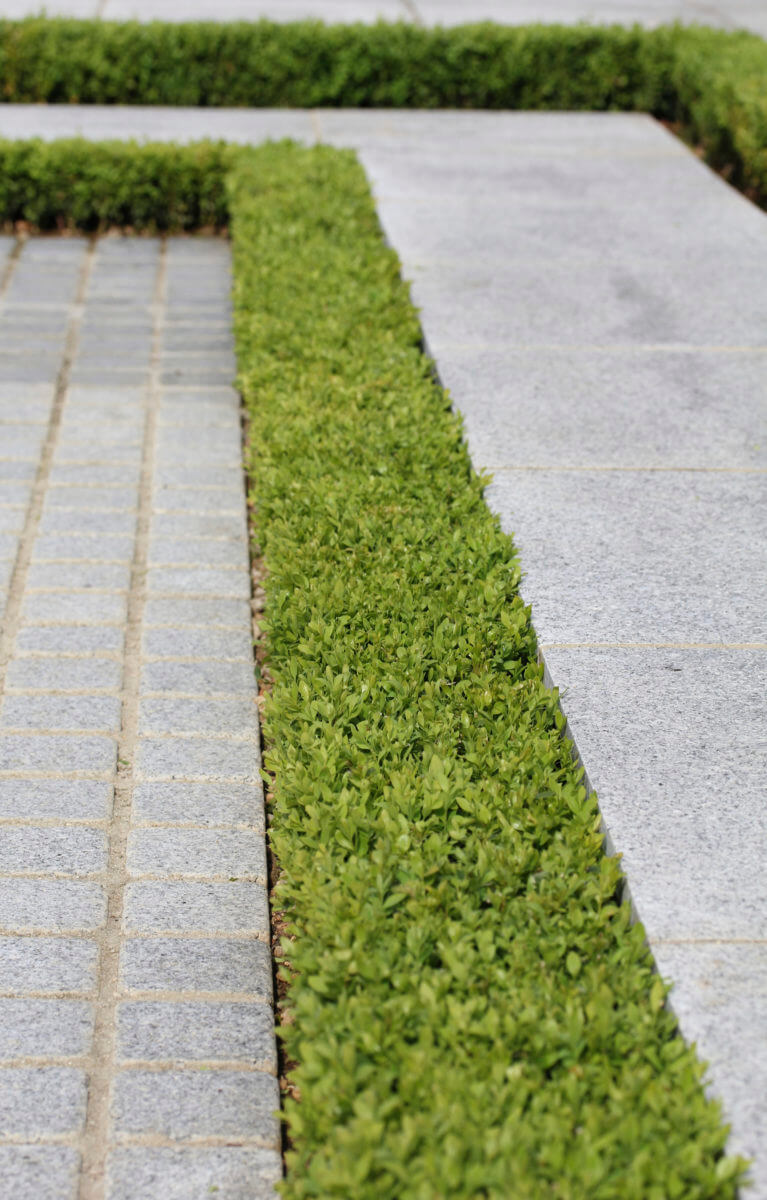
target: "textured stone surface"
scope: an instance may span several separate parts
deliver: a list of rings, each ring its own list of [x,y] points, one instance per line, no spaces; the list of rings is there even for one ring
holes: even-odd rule
[[[0,872],[79,876],[97,873],[105,868],[107,856],[106,836],[103,830],[79,826],[54,828],[24,827],[12,827],[4,829],[0,843]]]
[[[733,1148],[745,1156],[756,1158],[752,1173],[753,1187],[743,1192],[761,1197],[767,1191],[767,1175],[762,1156],[763,1147],[767,1144],[767,1117],[763,1100],[767,1086],[767,945],[763,941],[737,944],[717,943],[708,944],[653,942],[652,947],[660,972],[666,977],[677,981],[671,993],[670,1002],[689,1038],[696,1043],[701,1056],[709,1065],[710,1090],[723,1101],[726,1118],[733,1123]]]
[[[128,849],[128,868],[134,875],[173,876],[180,875],[199,878],[225,877],[229,878],[254,878],[266,886],[266,855],[264,839],[260,832],[187,829],[152,828],[133,830]]]
[[[28,780],[0,779],[0,817],[31,820],[50,819],[95,821],[106,818],[111,811],[112,788],[109,783],[89,780],[32,779]]]
[[[732,643],[764,641],[767,576],[762,532],[767,522],[767,475],[696,471],[650,472],[640,471],[537,470],[498,472],[487,493],[488,502],[515,536],[525,571],[523,594],[532,605],[537,632],[543,642],[687,642]]]
[[[122,987],[128,991],[141,992],[184,992],[200,994],[242,994],[270,1001],[272,996],[272,969],[269,948],[257,940],[230,939],[154,938],[133,938],[126,941],[122,951],[120,967]]]
[[[273,1029],[274,1019],[271,1007],[263,1003],[196,1001],[138,1001],[121,1003],[118,1010],[118,1053],[121,1061],[241,1061],[264,1071],[276,1072],[276,1053]]]
[[[764,729],[767,724],[767,694],[761,682],[767,665],[767,650],[603,649],[587,648],[543,650],[549,672],[560,688],[571,731],[597,794],[611,840],[622,855],[632,897],[650,939],[754,939],[763,937],[767,887],[763,863],[767,832],[767,815],[762,799],[767,757]]]
[[[29,992],[74,993],[90,993],[96,983],[97,949],[95,942],[84,938],[59,938],[2,936],[0,940],[0,975],[4,992],[23,995]]]
[[[117,1076],[113,1109],[116,1129],[120,1133],[156,1133],[180,1141],[193,1137],[202,1128],[210,1135],[235,1139],[252,1139],[262,1145],[277,1149],[279,1138],[278,1122],[272,1115],[279,1107],[279,1091],[276,1079],[272,1075],[249,1071],[166,1071],[161,1073],[131,1070]]]
[[[158,1186],[167,1200],[206,1200],[214,1192],[218,1200],[273,1200],[275,1186],[282,1176],[281,1157],[276,1151],[230,1147],[220,1147],[213,1149],[147,1149],[124,1148],[113,1152],[109,1167],[108,1200],[156,1200]]]
[[[134,791],[134,811],[137,819],[148,822],[188,823],[199,826],[234,825],[245,824],[263,830],[264,823],[262,783],[258,779],[255,783],[247,784],[157,781],[139,784]]]
[[[226,780],[236,783],[257,781],[260,764],[259,748],[255,742],[205,738],[194,736],[185,738],[164,738],[142,739],[136,759],[136,778],[142,780],[153,779]]]
[[[83,1001],[51,999],[33,999],[26,997],[17,999],[0,998],[0,1059],[7,1060],[30,1057],[78,1056],[88,1053],[93,1029],[93,1007]]]
[[[194,1152],[146,1146],[119,1147],[107,1185],[108,1196],[224,1194],[272,1200],[280,1171],[277,1085],[263,809],[253,658],[239,398],[233,390],[229,250],[223,239],[190,239],[182,244],[111,236],[100,240],[28,240],[11,264],[0,326],[0,599],[14,586],[9,613],[0,703],[0,983],[0,1192],[27,1200],[76,1200],[80,1172],[98,1178],[125,1132],[196,1144]],[[114,1122],[101,1124],[99,1088],[85,1089],[90,1060],[107,1072]],[[51,406],[65,344],[76,348],[66,391]],[[247,1143],[245,1147],[201,1148],[212,1137]],[[14,351],[33,336],[39,339],[37,357]],[[120,1062],[150,1063],[153,1071],[121,1071]],[[106,927],[107,914],[124,903],[123,921]],[[159,389],[159,374],[186,385]],[[84,304],[68,307],[85,281]],[[163,348],[164,317],[174,345]],[[26,508],[35,481],[38,508]]]
[[[0,1128],[7,1135],[24,1138],[33,1138],[48,1134],[60,1134],[76,1132],[81,1129],[85,1118],[86,1086],[84,1071],[70,1068],[38,1067],[34,1068],[7,1068],[0,1070]]]
[[[125,926],[128,931],[151,933],[170,931],[188,933],[195,932],[228,934],[237,933],[268,937],[269,924],[268,903],[265,889],[257,883],[246,882],[209,883],[186,881],[139,881],[127,884],[125,903]]]
[[[96,883],[84,881],[7,878],[0,878],[0,928],[18,932],[95,930],[103,925],[106,912],[106,899],[102,887]]]
[[[9,1196],[13,1196],[14,1200],[75,1200],[77,1194],[80,1157],[75,1149],[67,1146],[9,1145],[0,1147],[0,1175]]]

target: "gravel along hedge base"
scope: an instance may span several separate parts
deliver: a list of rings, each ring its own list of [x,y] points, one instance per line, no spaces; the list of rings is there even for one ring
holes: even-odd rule
[[[179,232],[201,228],[222,229],[228,222],[226,176],[233,160],[233,149],[222,143],[203,142],[186,146],[117,142],[93,143],[80,138],[49,142],[0,140],[0,222],[7,224],[21,222],[40,230],[72,228],[89,231],[115,226],[139,230]]]
[[[755,35],[676,26],[647,30],[616,27],[502,26],[487,23],[448,29],[423,29],[405,24],[327,26],[319,22],[277,23],[139,23],[30,18],[20,21],[0,20],[0,99],[10,102],[51,102],[274,107],[351,106],[440,107],[513,109],[640,110],[673,122],[755,199],[767,205],[767,42]]]
[[[639,927],[619,901],[619,863],[604,856],[597,808],[571,758],[555,693],[543,684],[514,548],[487,508],[446,394],[435,384],[395,255],[384,246],[364,174],[351,153],[281,145],[241,155],[229,181],[235,276],[235,328],[241,384],[251,419],[250,464],[258,537],[266,565],[268,665],[275,684],[266,708],[267,766],[274,774],[271,840],[282,870],[274,901],[288,921],[289,988],[282,1030],[300,1098],[285,1102],[291,1139],[284,1196],[420,1200],[451,1198],[638,1200],[734,1197],[743,1163],[726,1156],[718,1106],[704,1097],[697,1058],[678,1036]]]

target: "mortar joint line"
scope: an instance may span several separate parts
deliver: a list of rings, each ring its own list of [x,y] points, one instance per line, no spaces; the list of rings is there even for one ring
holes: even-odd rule
[[[125,631],[122,729],[119,739],[107,871],[107,919],[100,936],[98,980],[92,1048],[92,1068],[88,1076],[88,1094],[85,1125],[81,1141],[82,1156],[78,1200],[104,1200],[106,1181],[106,1161],[110,1139],[110,1104],[113,1079],[117,1068],[116,1013],[119,994],[119,969],[125,887],[127,880],[127,844],[132,812],[133,768],[138,739],[138,701],[140,686],[141,629],[146,598],[146,577],[152,502],[152,489],[160,397],[160,362],[163,334],[167,272],[167,242],[162,239],[152,306],[154,321],[149,383],[144,393],[145,418],[138,512]]]

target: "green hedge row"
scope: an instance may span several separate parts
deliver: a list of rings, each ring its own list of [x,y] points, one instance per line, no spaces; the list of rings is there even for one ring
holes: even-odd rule
[[[755,35],[674,26],[651,31],[616,27],[499,26],[487,23],[450,29],[424,29],[404,24],[326,26],[321,23],[124,23],[33,18],[18,21],[0,20],[0,100],[22,102],[236,106],[383,106],[521,109],[641,110],[676,122],[760,201],[767,202],[767,43]]]
[[[222,143],[199,143],[187,146],[122,142],[91,143],[79,138],[46,143],[41,141],[0,141],[0,221],[7,224],[21,221],[41,230],[72,228],[88,231],[115,226],[175,232],[202,228],[223,229],[229,220],[225,178],[233,160],[234,149]]]
[[[435,384],[395,255],[384,246],[363,172],[351,153],[272,145],[240,157],[229,183],[235,274],[235,327],[241,383],[253,428],[250,450],[257,534],[266,565],[268,662],[275,686],[266,711],[267,765],[275,774],[271,840],[283,873],[275,897],[292,930],[285,1038],[301,1100],[286,1100],[291,1141],[284,1196],[366,1200],[540,1200],[666,1200],[734,1197],[742,1163],[723,1156],[725,1137],[716,1105],[704,1098],[696,1056],[678,1037],[639,928],[618,901],[619,865],[603,856],[598,810],[570,756],[556,694],[543,684],[514,548],[486,507],[446,394]]]

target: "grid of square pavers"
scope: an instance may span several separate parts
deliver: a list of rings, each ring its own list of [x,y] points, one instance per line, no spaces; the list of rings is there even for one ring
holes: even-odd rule
[[[228,246],[218,239],[30,239],[20,248],[6,238],[0,322],[0,539],[5,607],[0,745],[0,1174],[16,1197],[142,1198],[158,1192],[270,1197],[280,1169],[265,847],[250,620],[250,595],[239,411],[230,328]]]

